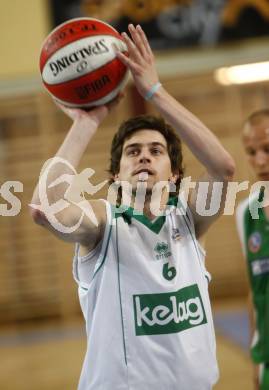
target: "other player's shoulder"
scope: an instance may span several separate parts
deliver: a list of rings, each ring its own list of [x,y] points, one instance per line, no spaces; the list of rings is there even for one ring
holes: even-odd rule
[[[239,203],[236,209],[236,220],[239,222],[243,221],[244,216],[247,211],[248,210],[249,210],[251,203],[256,200],[259,196],[259,192],[255,192],[253,193]]]
[[[245,227],[244,220],[245,216],[248,211],[251,204],[254,200],[258,198],[259,194],[255,192],[245,199],[239,203],[236,209],[236,221],[237,229],[242,248],[244,254],[246,255],[246,246]]]

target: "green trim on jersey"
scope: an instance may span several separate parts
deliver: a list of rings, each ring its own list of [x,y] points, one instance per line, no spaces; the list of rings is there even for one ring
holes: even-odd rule
[[[165,222],[166,218],[166,216],[160,216],[156,218],[157,219],[152,222],[147,216],[144,215],[134,214],[134,210],[130,208],[124,213],[126,216],[126,213],[129,218],[135,218],[135,219],[143,224],[153,232],[157,234],[160,232]]]
[[[245,210],[243,222],[244,228],[245,244],[249,278],[252,290],[253,302],[256,313],[256,322],[257,338],[256,342],[251,349],[251,355],[254,362],[257,363],[269,362],[269,223],[262,209],[258,210],[259,219],[253,219],[250,211],[251,209],[251,205]]]
[[[142,214],[136,214],[135,210],[131,207],[125,208],[123,210],[119,207],[112,206],[113,217],[117,219],[117,218],[122,217],[129,224],[131,223],[131,219],[134,218],[139,221],[155,233],[158,234],[162,228],[165,222],[166,218],[166,216],[162,216],[158,217],[153,223],[146,215]]]
[[[121,215],[126,221],[126,222],[131,223],[131,219],[134,218],[148,228],[153,232],[157,234],[160,232],[166,220],[166,215],[163,215],[158,217],[153,221],[150,220],[146,215],[142,214],[136,214],[134,208],[130,207],[129,207],[123,211],[121,211],[120,207],[113,207],[112,212],[113,210],[113,216],[118,219]],[[167,205],[172,205],[177,206],[179,201],[177,197],[172,197],[168,199]]]
[[[127,365],[127,359],[126,346],[125,337],[124,324],[123,317],[122,298],[121,288],[120,273],[120,261],[119,254],[118,235],[118,228],[117,219],[116,222],[116,244],[117,262],[117,267],[118,281],[119,299],[121,316],[122,332],[123,343],[124,353],[125,365]]]
[[[198,284],[193,284],[180,289],[177,291],[161,293],[133,295],[133,303],[135,318],[135,330],[137,336],[177,333],[207,323],[206,315]]]

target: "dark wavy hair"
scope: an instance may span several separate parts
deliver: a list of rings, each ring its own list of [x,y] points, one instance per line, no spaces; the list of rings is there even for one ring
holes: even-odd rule
[[[137,131],[144,129],[149,129],[159,131],[163,136],[167,142],[168,154],[170,158],[172,172],[179,175],[176,185],[176,192],[178,192],[184,172],[183,165],[182,146],[181,141],[174,129],[161,118],[151,115],[141,115],[129,119],[123,122],[120,126],[112,141],[110,153],[110,166],[108,171],[110,175],[109,185],[114,182],[113,176],[119,173],[120,167],[120,163],[124,142],[128,139]]]

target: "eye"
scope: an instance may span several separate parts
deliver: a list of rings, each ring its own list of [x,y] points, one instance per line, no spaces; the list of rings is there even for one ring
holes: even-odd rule
[[[255,156],[256,152],[254,149],[246,149],[246,153],[250,156]]]
[[[127,151],[127,155],[130,156],[137,156],[139,154],[139,150],[137,149],[130,149]]]
[[[156,155],[160,155],[161,154],[161,150],[158,148],[153,148],[151,151],[152,154]]]
[[[269,154],[269,145],[268,145],[263,148],[263,149],[266,154]]]

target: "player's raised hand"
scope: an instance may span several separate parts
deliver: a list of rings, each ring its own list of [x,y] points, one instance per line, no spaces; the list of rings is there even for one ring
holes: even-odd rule
[[[122,37],[127,46],[128,50],[128,56],[124,54],[117,50],[117,55],[120,60],[128,67],[132,75],[137,89],[140,94],[144,97],[146,96],[153,86],[157,84],[159,80],[157,72],[155,63],[155,59],[147,38],[145,34],[140,25],[134,27],[131,23],[128,27],[131,37],[131,39],[126,33],[122,33]]]
[[[55,103],[60,110],[62,111],[70,118],[74,121],[78,121],[85,120],[89,121],[98,126],[100,125],[112,108],[116,107],[125,95],[121,92],[120,92],[117,97],[110,102],[105,105],[100,106],[96,107],[93,107],[89,109],[71,108],[59,103],[55,99]]]
[[[62,111],[70,118],[74,121],[87,120],[95,122],[98,124],[102,123],[101,122],[106,116],[108,112],[108,108],[105,106],[101,106],[93,108],[92,109],[88,111],[85,109],[68,107],[56,101],[55,102],[55,103],[60,110]]]

